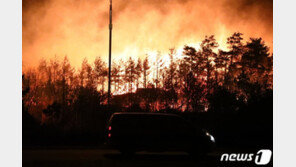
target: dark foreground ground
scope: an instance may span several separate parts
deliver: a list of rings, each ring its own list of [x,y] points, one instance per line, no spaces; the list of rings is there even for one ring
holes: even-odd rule
[[[129,167],[150,166],[157,167],[155,166],[168,167],[179,166],[186,167],[190,166],[199,167],[214,167],[223,166],[227,167],[236,166],[257,166],[252,162],[247,163],[239,162],[227,162],[221,163],[220,158],[223,153],[229,153],[234,152],[239,153],[248,153],[256,151],[254,150],[246,149],[245,151],[232,149],[218,149],[207,156],[202,158],[192,157],[185,153],[181,152],[167,152],[159,153],[137,152],[134,156],[130,157],[125,157],[121,155],[118,151],[110,149],[83,149],[79,148],[73,149],[47,149],[42,148],[38,149],[23,149],[23,166],[26,167],[94,167]],[[267,165],[271,167],[271,164]]]

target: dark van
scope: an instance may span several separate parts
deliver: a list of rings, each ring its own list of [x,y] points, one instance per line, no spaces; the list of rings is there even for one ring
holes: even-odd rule
[[[197,129],[184,119],[179,116],[174,114],[154,113],[135,113],[129,112],[127,113],[114,113],[111,117],[109,123],[107,127],[107,144],[112,147],[118,150],[124,154],[131,154],[137,151],[185,151],[191,154],[203,154],[207,153],[212,150],[215,143],[215,140],[213,136],[207,132],[201,129]]]

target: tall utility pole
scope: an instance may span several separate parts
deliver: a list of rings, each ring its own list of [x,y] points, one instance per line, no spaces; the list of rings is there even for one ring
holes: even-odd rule
[[[111,90],[111,52],[112,36],[112,0],[110,0],[110,4],[109,19],[109,65],[108,80],[108,106],[110,106]]]

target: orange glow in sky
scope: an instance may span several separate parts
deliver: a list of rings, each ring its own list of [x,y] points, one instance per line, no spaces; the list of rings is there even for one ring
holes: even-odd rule
[[[113,0],[113,25],[112,56],[115,61],[120,59],[127,60],[130,56],[134,58],[140,57],[143,58],[147,54],[153,63],[158,50],[165,60],[166,57],[172,47],[176,48],[178,56],[182,54],[182,49],[184,45],[194,46],[197,48],[206,35],[215,35],[221,49],[227,49],[226,40],[231,34],[238,31],[244,33],[243,38],[256,37],[261,37],[272,50],[273,31],[272,22],[272,0],[253,1],[241,0],[210,0],[206,1],[200,0],[165,0],[161,1],[155,0]],[[72,65],[78,69],[85,57],[92,63],[98,55],[107,62],[108,52],[108,26],[109,22],[108,17],[108,10],[109,0],[90,0],[86,1],[78,0],[23,0],[23,45],[23,68],[25,68],[38,65],[41,58],[49,59],[55,56],[61,58],[67,55]]]

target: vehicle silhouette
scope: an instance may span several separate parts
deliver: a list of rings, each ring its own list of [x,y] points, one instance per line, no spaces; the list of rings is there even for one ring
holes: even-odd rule
[[[130,112],[126,113],[114,113],[111,117],[107,129],[107,144],[111,147],[119,150],[123,154],[132,154],[138,151],[151,151],[155,152],[170,151],[184,151],[194,155],[203,155],[212,150],[215,144],[215,140],[213,136],[204,130],[196,128],[183,118],[175,114],[153,113],[141,113]]]

